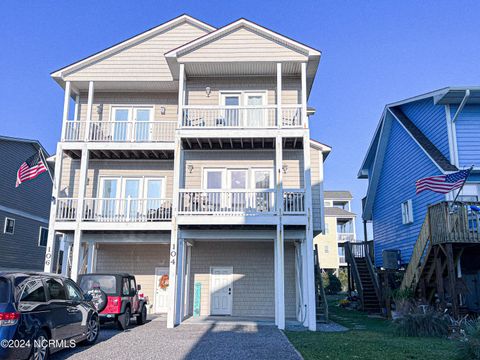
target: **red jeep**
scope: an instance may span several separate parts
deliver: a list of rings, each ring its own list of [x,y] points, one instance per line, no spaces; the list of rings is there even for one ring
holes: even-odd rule
[[[147,312],[147,301],[139,293],[141,286],[136,284],[135,276],[126,273],[118,274],[104,274],[95,273],[89,274],[79,275],[78,284],[83,291],[92,295],[94,304],[95,304],[99,313],[101,324],[110,321],[115,321],[119,329],[124,330],[129,326],[131,317],[135,317],[137,325],[141,325],[146,322]]]

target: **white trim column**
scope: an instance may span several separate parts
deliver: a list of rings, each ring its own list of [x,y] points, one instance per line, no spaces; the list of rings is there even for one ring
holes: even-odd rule
[[[183,165],[183,151],[180,139],[177,134],[175,140],[174,163],[174,168],[172,200],[172,225],[170,251],[169,282],[169,302],[167,318],[167,328],[172,328],[178,324],[178,314],[181,303],[178,298],[177,284],[178,260],[179,246],[177,216],[178,216],[179,194],[180,184],[184,182]],[[179,69],[178,115],[178,128],[182,125],[183,107],[185,99],[184,91],[185,83],[185,73],[184,64],[180,64]]]
[[[70,238],[71,236],[67,234],[65,234],[64,233],[62,243],[63,241],[63,248],[62,246],[63,251],[62,264],[61,274],[68,277],[69,276],[68,272],[69,272],[70,253],[72,244],[72,242]]]
[[[191,251],[192,245],[188,242],[184,242],[185,252],[185,263],[184,286],[184,290],[183,313],[182,320],[189,315],[190,293],[190,281],[191,255]]]
[[[85,141],[89,141],[90,128],[90,124],[92,120],[93,108],[94,88],[94,82],[90,80],[89,85],[88,93],[87,108],[87,113],[85,127]]]
[[[88,245],[88,252],[87,269],[87,273],[93,273],[95,272],[96,252],[96,246],[95,242],[89,242]]]
[[[278,129],[283,127],[282,121],[283,123],[282,116],[282,66],[281,62],[276,64],[277,80],[276,96],[277,112],[277,125]]]
[[[308,116],[307,115],[307,90],[306,67],[306,63],[302,63],[301,66],[301,94],[302,116],[302,120],[304,128],[307,129],[309,128]]]
[[[282,219],[283,209],[283,171],[282,167],[283,161],[283,155],[282,136],[276,136],[275,167],[276,174],[275,178],[276,184],[276,194],[275,199],[277,219],[277,225],[274,249],[275,262],[275,312],[276,318],[275,322],[279,329],[285,329],[285,307],[284,278],[284,239]]]
[[[57,147],[54,175],[54,182],[52,188],[52,198],[50,211],[49,218],[49,226],[46,249],[45,255],[44,268],[44,272],[51,273],[53,268],[53,255],[55,252],[55,231],[56,213],[56,209],[59,193],[61,182],[61,177],[63,161],[63,151],[62,144],[58,142]]]
[[[82,220],[86,187],[88,173],[89,153],[85,144],[82,148],[82,151],[80,169],[79,184],[77,200],[76,228],[75,228],[73,245],[72,260],[71,278],[76,282],[79,272],[80,250],[82,231],[80,228],[80,224]]]
[[[70,81],[66,81],[65,88],[64,103],[62,120],[62,124],[61,141],[65,141],[67,124],[69,111],[70,103],[71,89],[71,85]]]

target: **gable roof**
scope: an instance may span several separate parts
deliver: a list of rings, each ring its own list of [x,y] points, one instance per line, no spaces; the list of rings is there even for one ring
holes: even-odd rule
[[[339,191],[325,190],[324,193],[324,199],[327,200],[334,200],[338,199],[347,200],[353,199],[353,197],[350,191]]]
[[[29,143],[33,145],[39,149],[41,149],[44,154],[46,158],[50,157],[49,153],[46,150],[38,140],[21,138],[5,136],[4,135],[0,135],[0,141],[7,141],[16,142]]]
[[[107,48],[82,59],[52,72],[51,75],[54,78],[60,78],[67,72],[71,72],[107,57],[126,48],[142,41],[145,39],[183,23],[187,22],[207,32],[214,31],[216,28],[206,23],[192,17],[186,14],[183,14],[175,18],[131,37]]]
[[[353,213],[348,211],[341,208],[335,207],[330,207],[326,206],[325,208],[324,206],[325,212],[325,216],[340,217],[354,217],[357,215]]]

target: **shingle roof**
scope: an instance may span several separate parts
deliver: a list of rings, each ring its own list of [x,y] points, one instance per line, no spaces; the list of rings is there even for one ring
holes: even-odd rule
[[[352,217],[357,215],[353,213],[337,207],[325,207],[325,216],[330,216],[341,217],[343,216],[348,217]]]
[[[395,117],[400,121],[407,130],[434,161],[445,171],[458,171],[457,167],[451,164],[448,160],[438,149],[423,133],[404,113],[400,108],[396,107],[391,107],[390,110]]]
[[[326,190],[325,192],[324,190],[324,198],[329,200],[342,199],[352,199],[353,197],[350,191],[330,191]]]

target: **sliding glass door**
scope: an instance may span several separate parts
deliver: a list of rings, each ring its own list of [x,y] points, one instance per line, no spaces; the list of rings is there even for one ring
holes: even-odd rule
[[[119,142],[132,141],[143,142],[151,140],[152,125],[153,117],[153,108],[147,107],[113,107],[112,110],[113,141]]]

